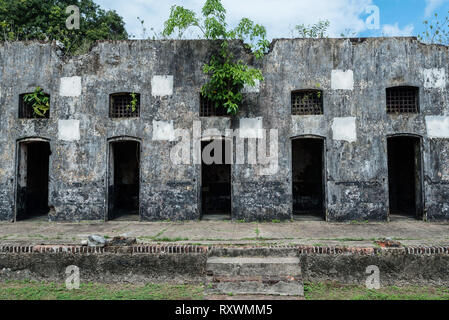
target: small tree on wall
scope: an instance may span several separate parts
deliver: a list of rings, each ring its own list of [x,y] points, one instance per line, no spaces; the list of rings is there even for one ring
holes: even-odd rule
[[[440,17],[437,12],[433,15],[432,19],[426,20],[423,23],[425,27],[425,31],[420,35],[418,37],[420,41],[431,44],[436,44],[449,45],[449,11],[446,16]]]
[[[177,31],[179,38],[190,27],[197,27],[205,39],[221,41],[219,53],[212,55],[210,61],[203,66],[203,73],[210,75],[210,80],[203,86],[201,91],[202,95],[214,103],[216,108],[224,107],[228,114],[236,115],[243,97],[241,92],[245,85],[254,87],[257,80],[261,81],[265,80],[261,70],[250,67],[241,60],[237,60],[231,51],[229,45],[230,40],[239,40],[246,41],[245,45],[257,59],[261,59],[268,50],[269,42],[266,38],[266,28],[246,18],[241,19],[237,27],[229,30],[226,20],[226,11],[220,0],[206,0],[202,10],[202,17],[197,17],[196,13],[181,6],[172,6],[169,19],[165,22],[162,34],[165,38],[171,36]]]
[[[322,38],[327,38],[328,36],[328,30],[330,26],[330,21],[328,20],[321,20],[316,23],[312,25],[307,25],[303,24],[295,26],[293,31],[292,32],[292,37],[297,36],[301,38],[315,38],[313,39]]]

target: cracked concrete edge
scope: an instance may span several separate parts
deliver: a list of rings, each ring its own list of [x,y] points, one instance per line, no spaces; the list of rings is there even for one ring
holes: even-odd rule
[[[259,247],[249,246],[244,247],[222,246],[175,245],[140,245],[117,247],[110,246],[102,247],[93,247],[74,245],[61,245],[53,244],[51,245],[0,245],[0,253],[6,254],[11,253],[11,254],[50,253],[84,254],[102,254],[106,253],[127,254],[193,254],[224,255],[255,255],[267,256],[281,252],[285,250],[301,255],[306,254],[327,254],[331,255],[348,254],[355,254],[366,255],[377,254],[400,253],[415,255],[449,254],[449,246],[404,246],[396,248],[366,247],[326,246],[321,247],[313,246],[301,246],[295,245]]]
[[[165,241],[156,239],[149,241],[141,241],[138,236],[138,245],[143,246],[195,246],[218,247],[254,248],[273,247],[300,247],[304,246],[321,247],[342,247],[365,248],[381,248],[374,242],[381,239],[357,240],[331,239],[327,240],[319,239],[303,239],[283,240],[285,239],[273,240],[226,240],[221,239],[215,240],[209,240]],[[65,239],[52,239],[48,238],[40,239],[29,239],[27,240],[23,239],[8,239],[0,240],[0,247],[5,246],[21,246],[54,245],[59,246],[63,245],[70,246],[81,246],[81,238],[76,241],[72,241]],[[400,242],[403,247],[449,247],[449,240],[441,239],[423,239],[409,240],[393,239]]]

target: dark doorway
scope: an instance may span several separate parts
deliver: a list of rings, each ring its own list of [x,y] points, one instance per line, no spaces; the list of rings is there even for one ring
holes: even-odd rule
[[[210,219],[216,218],[217,220],[230,218],[232,210],[231,199],[231,141],[223,140],[202,141],[202,161],[201,178],[202,186],[201,191],[202,214],[203,218]]]
[[[109,211],[108,220],[139,220],[139,199],[140,177],[140,143],[135,141],[119,141],[110,143],[109,188]]]
[[[421,141],[419,137],[403,136],[394,137],[388,138],[388,163],[389,185],[390,215],[397,215],[413,217],[421,219],[423,207],[422,202],[422,189],[421,166]]]
[[[19,143],[18,156],[17,194],[16,203],[17,212],[16,213],[16,220],[38,219],[47,217],[49,211],[48,200],[49,194],[48,190],[49,184],[49,169],[50,143],[42,141],[31,141],[29,142],[23,142]]]
[[[296,217],[312,217],[321,219],[325,219],[324,192],[324,139],[314,138],[300,138],[292,141],[292,158],[293,212]]]

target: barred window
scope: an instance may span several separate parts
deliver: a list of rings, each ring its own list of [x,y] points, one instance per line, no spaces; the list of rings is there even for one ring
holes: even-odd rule
[[[42,112],[43,115],[36,113],[31,103],[25,101],[25,97],[30,93],[24,93],[26,94],[21,94],[19,97],[19,119],[49,119],[50,111],[51,110],[48,110],[44,113]],[[50,95],[46,94],[45,93],[45,97],[47,97],[49,102],[50,100]]]
[[[227,111],[225,108],[221,107],[215,107],[215,104],[211,100],[206,97],[204,97],[200,92],[200,117],[221,117],[228,116]]]
[[[292,110],[292,115],[323,115],[323,94],[321,90],[301,90],[292,92],[291,98]]]
[[[415,87],[405,86],[400,87],[386,88],[387,113],[391,114],[406,113],[419,113],[419,88]]]
[[[111,118],[131,118],[140,116],[140,94],[136,93],[116,93],[110,95],[110,110],[109,114]]]

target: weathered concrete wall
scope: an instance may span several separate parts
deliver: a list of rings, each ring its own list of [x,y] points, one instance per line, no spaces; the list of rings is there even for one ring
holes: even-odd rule
[[[205,41],[128,41],[99,43],[88,54],[70,59],[63,59],[53,45],[33,42],[3,43],[0,47],[0,107],[0,220],[15,220],[15,206],[17,141],[35,137],[48,139],[51,145],[50,170],[50,220],[57,221],[102,220],[107,217],[108,142],[118,137],[131,137],[141,142],[140,216],[142,220],[184,220],[200,218],[200,165],[175,165],[170,160],[170,151],[176,143],[168,140],[175,129],[188,129],[191,135],[194,121],[201,121],[203,130],[214,127],[220,130],[243,128],[260,124],[265,129],[278,129],[279,160],[277,168],[267,175],[268,165],[237,164],[232,166],[233,219],[254,220],[288,219],[292,217],[291,139],[305,134],[326,138],[326,197],[327,219],[331,221],[366,220],[388,220],[388,194],[387,135],[412,134],[422,137],[423,145],[425,218],[429,220],[449,220],[449,136],[448,121],[449,111],[448,82],[449,48],[442,46],[428,46],[410,38],[381,38],[355,42],[348,39],[297,40],[274,40],[271,52],[258,64],[263,70],[265,81],[246,93],[239,114],[231,118],[199,118],[199,92],[206,79],[201,66],[208,61],[217,44]],[[412,85],[420,88],[420,114],[392,116],[386,114],[386,87]],[[18,120],[19,95],[33,90],[38,85],[51,95],[51,111],[49,120]],[[318,83],[323,92],[324,116],[291,116],[291,90],[316,88]],[[141,117],[132,119],[109,119],[109,95],[116,92],[137,92],[141,94]],[[235,44],[236,55],[249,62],[253,61],[239,44]],[[251,145],[248,138],[245,144],[246,156]]]
[[[447,82],[426,86],[426,70],[438,69],[447,74],[448,58],[448,47],[426,46],[412,39],[369,39],[360,43],[354,43],[349,40],[327,40],[323,41],[309,40],[286,40],[277,42],[266,60],[265,74],[267,78],[261,93],[261,104],[279,115],[277,119],[279,125],[290,123],[280,136],[285,138],[283,154],[288,155],[290,151],[288,138],[304,135],[318,135],[326,138],[327,150],[326,162],[327,170],[327,219],[334,221],[361,220],[387,220],[388,211],[387,136],[397,134],[413,134],[423,137],[425,190],[425,207],[428,220],[448,219],[447,193],[448,189],[446,173],[449,167],[449,160],[444,155],[448,145],[448,138],[428,138],[425,117],[433,115],[443,116],[448,114]],[[412,85],[420,88],[420,115],[391,116],[386,113],[386,87]],[[317,83],[324,91],[324,116],[289,116],[290,91],[305,88],[315,88]],[[354,118],[356,129],[351,131],[348,121],[339,127],[340,118]],[[288,163],[289,157],[285,157],[285,179],[289,180]]]
[[[441,247],[377,248],[349,247],[309,247],[305,246],[293,247],[249,248],[217,248],[209,249],[209,256],[238,257],[242,256],[249,257],[291,257],[298,256],[300,260],[302,279],[305,283],[316,283],[330,281],[347,284],[365,285],[367,279],[373,272],[367,273],[367,267],[374,266],[379,268],[380,283],[382,287],[387,286],[401,286],[420,285],[449,286],[449,277],[446,271],[449,266],[449,248]]]
[[[63,282],[67,279],[66,268],[70,266],[77,266],[80,271],[80,282],[127,283],[166,282],[173,283],[205,283],[208,257],[299,257],[303,282],[310,283],[332,281],[348,284],[365,285],[367,278],[373,273],[367,273],[367,267],[375,266],[379,268],[380,283],[382,287],[395,285],[400,286],[420,285],[429,286],[449,286],[449,247],[377,248],[319,247],[230,248],[212,248],[188,246],[148,247],[143,246],[129,247],[104,248],[65,246],[50,246],[18,247],[0,247],[0,280],[29,280]]]
[[[424,285],[445,286],[449,286],[449,279],[445,270],[449,267],[449,256],[447,253],[431,254],[408,254],[405,249],[391,249],[389,250],[384,250],[378,253],[345,253],[332,255],[324,254],[301,254],[300,256],[303,278],[304,282],[316,282],[335,281],[340,283],[364,285],[368,277],[373,272],[367,273],[368,266],[376,266],[379,270],[380,282],[381,286],[397,286]]]
[[[78,266],[80,273],[80,281],[85,282],[114,283],[201,283],[206,275],[206,266],[207,254],[202,253],[167,254],[163,253],[155,254],[135,254],[121,253],[87,254],[47,253],[16,253],[6,254],[0,253],[0,280],[24,280],[53,281],[64,282],[67,277],[66,268],[70,266]]]

